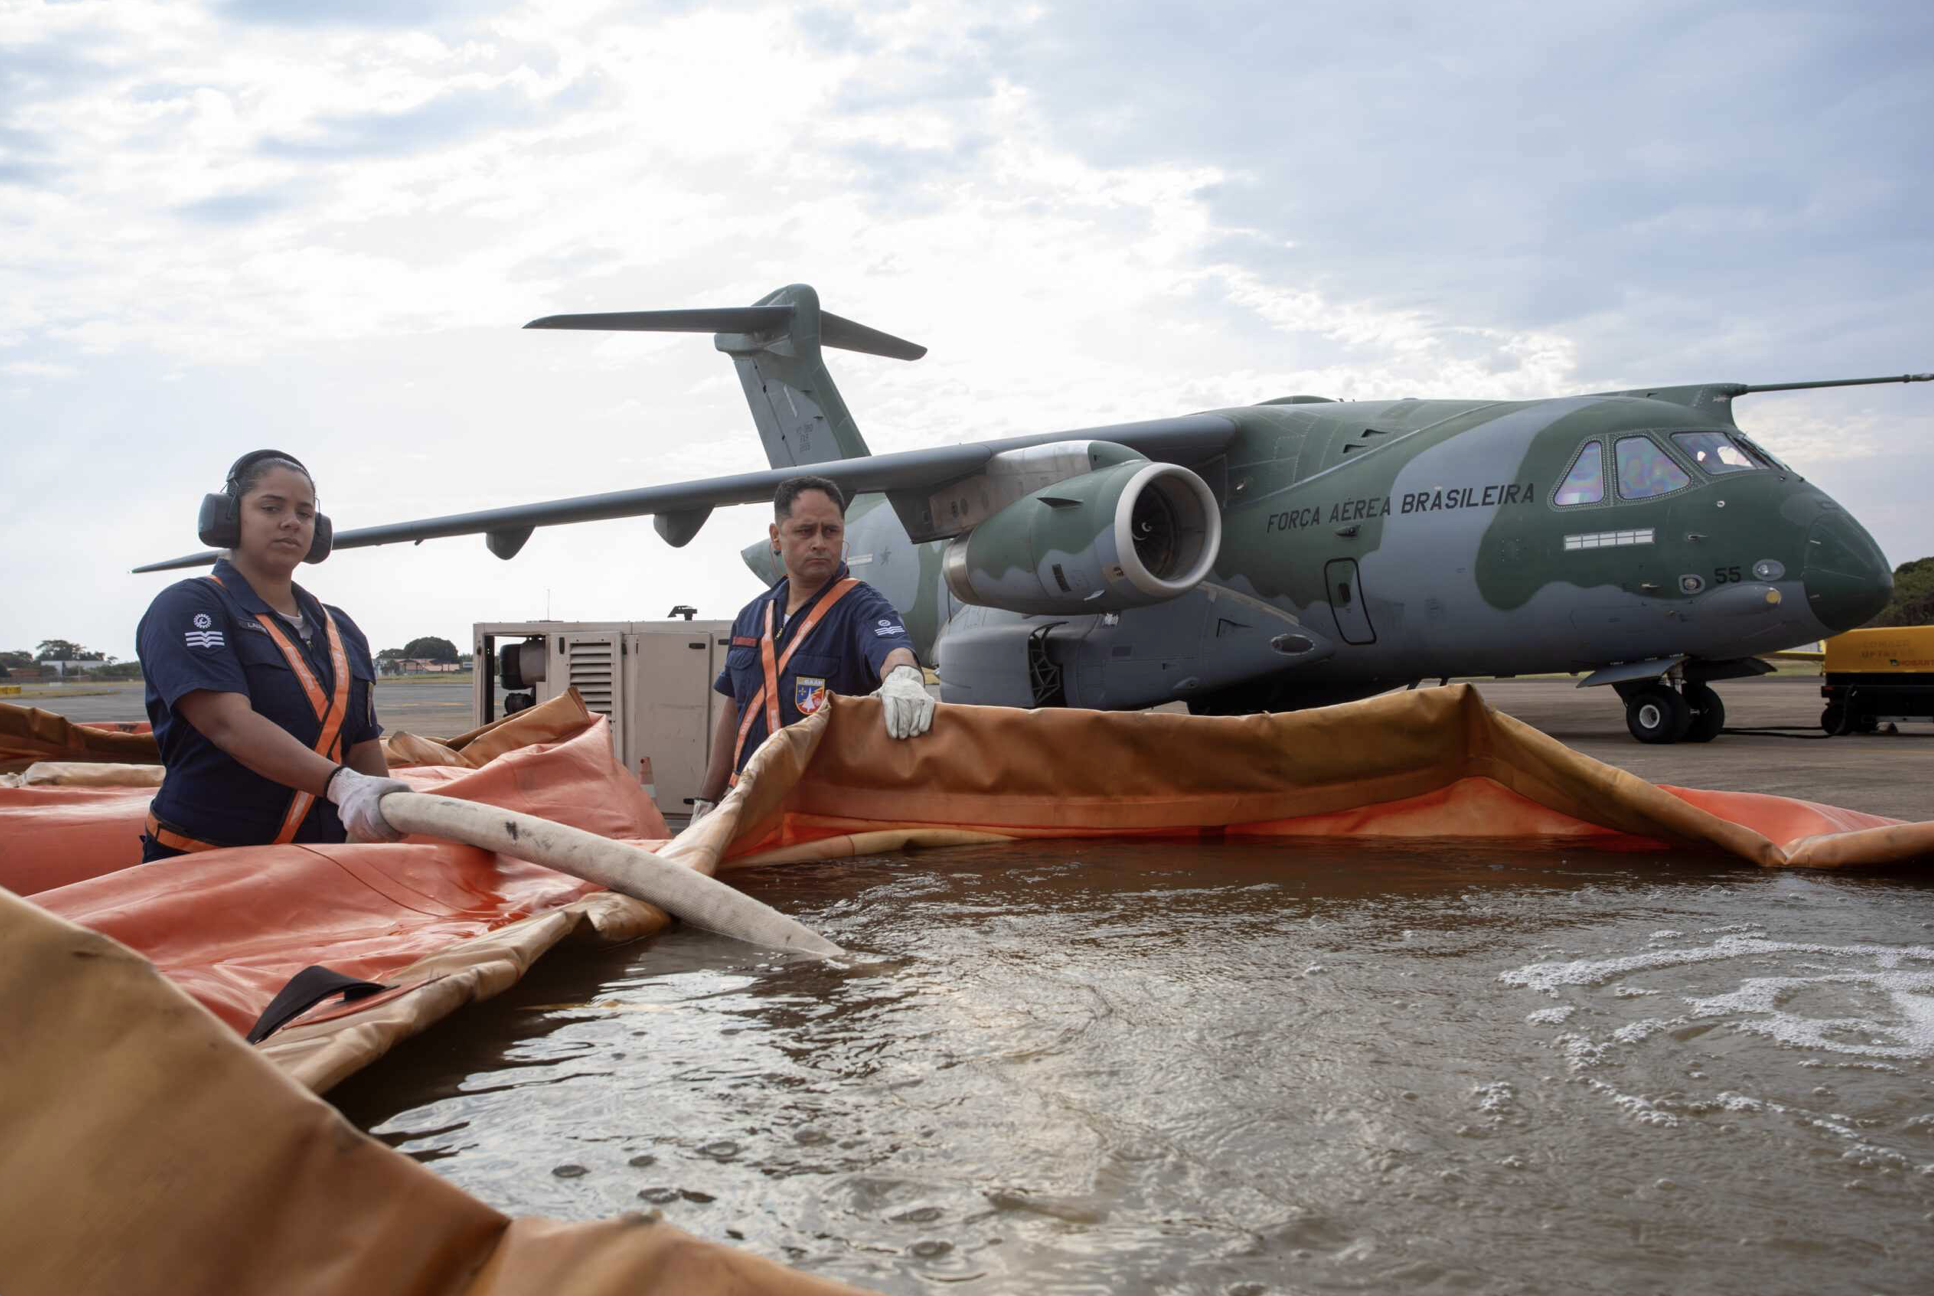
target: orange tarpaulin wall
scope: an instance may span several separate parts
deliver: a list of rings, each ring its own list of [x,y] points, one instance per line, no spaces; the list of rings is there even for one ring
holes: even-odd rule
[[[0,775],[0,885],[26,896],[137,865],[146,812],[158,783],[139,763],[159,760],[145,722],[135,732],[72,723],[43,711],[0,704],[0,756],[12,754],[28,779],[41,772],[52,772],[47,782],[18,784],[23,775]],[[596,719],[574,690],[514,716],[442,742],[393,732],[382,740],[392,770],[421,790],[466,797],[446,787],[448,780],[521,748],[558,741],[584,732]],[[664,837],[664,823],[647,799],[634,828],[644,836]],[[24,759],[28,752],[39,753],[39,761]],[[496,783],[470,784],[490,790]]]
[[[156,744],[147,721],[80,724],[52,712],[10,703],[0,703],[0,773],[12,772],[40,760],[76,760],[138,762],[158,760]]]
[[[138,836],[151,788],[128,794],[103,789],[25,788],[0,791],[0,883],[50,911],[129,945],[239,1034],[246,1031],[294,974],[312,964],[394,987],[389,993],[336,1008],[365,1024],[405,1000],[405,1018],[348,1059],[332,1057],[327,1073],[303,1076],[320,1089],[461,1004],[508,986],[552,943],[581,928],[619,939],[651,931],[668,921],[660,911],[542,867],[469,847],[411,840],[397,845],[282,845],[212,851],[140,866]],[[608,722],[599,716],[566,741],[519,747],[477,770],[437,767],[399,772],[416,789],[513,808],[604,835],[656,844],[668,835],[654,803],[610,755]],[[283,1052],[301,1052],[294,1040],[275,1039]],[[437,957],[454,947],[463,950],[454,963]]]
[[[0,776],[17,773],[39,763],[79,764],[93,762],[132,765],[160,763],[159,749],[148,721],[113,721],[76,722],[46,710],[0,702]],[[397,731],[382,739],[389,766],[436,765],[478,767],[500,753],[534,742],[553,740],[578,731],[590,721],[590,713],[574,688],[543,704],[442,741]]]
[[[1668,843],[1722,850],[1759,865],[1821,867],[1904,863],[1934,857],[1934,823],[1914,823],[1783,797],[1656,786],[1589,757],[1486,705],[1474,688],[1459,684],[1298,713],[1217,718],[1170,714],[942,707],[929,738],[901,744],[885,736],[872,700],[847,699],[781,734],[758,753],[736,796],[673,849],[706,868],[853,852],[890,837],[1029,837],[1374,835],[1379,837],[1592,838],[1606,846]]]

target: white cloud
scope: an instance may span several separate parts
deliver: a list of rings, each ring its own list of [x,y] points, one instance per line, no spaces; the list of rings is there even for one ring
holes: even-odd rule
[[[15,376],[62,380],[76,376],[80,371],[75,366],[41,361],[19,360],[0,364],[0,372]]]

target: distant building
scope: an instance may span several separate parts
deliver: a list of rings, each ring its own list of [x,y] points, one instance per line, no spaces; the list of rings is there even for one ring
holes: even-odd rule
[[[42,668],[61,678],[71,674],[85,673],[106,668],[110,663],[104,660],[58,660],[48,659],[36,663]]]
[[[407,674],[460,672],[464,668],[460,662],[437,662],[430,659],[414,659],[404,658],[396,660],[395,664],[400,673]]]

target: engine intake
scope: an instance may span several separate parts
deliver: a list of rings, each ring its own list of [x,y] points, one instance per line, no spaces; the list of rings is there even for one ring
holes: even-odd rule
[[[1188,592],[1208,575],[1218,555],[1221,536],[1220,507],[1205,482],[1188,468],[1136,458],[1043,487],[1003,508],[946,547],[942,565],[950,590],[961,602],[1027,613],[1087,613],[1120,610],[1163,602]]]

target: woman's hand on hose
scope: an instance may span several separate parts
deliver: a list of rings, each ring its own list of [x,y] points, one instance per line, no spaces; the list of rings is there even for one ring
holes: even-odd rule
[[[380,807],[381,798],[391,793],[412,791],[408,784],[398,779],[368,775],[343,765],[332,775],[325,790],[326,798],[336,806],[351,842],[394,842],[402,840],[404,834],[392,827],[383,816]]]

